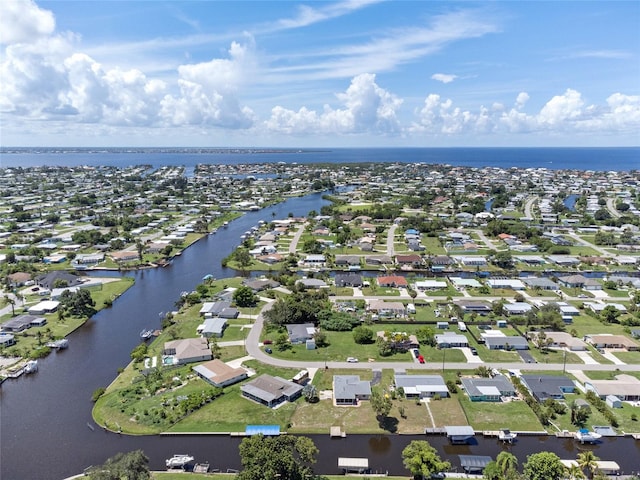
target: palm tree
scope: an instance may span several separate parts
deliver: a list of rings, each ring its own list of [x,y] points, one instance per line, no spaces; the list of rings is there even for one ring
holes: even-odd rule
[[[567,467],[566,468],[566,474],[568,479],[571,480],[581,480],[585,478],[584,474],[579,466],[575,464],[571,464],[571,466]]]
[[[582,471],[587,470],[587,478],[593,478],[593,477],[598,467],[597,461],[600,459],[591,451],[585,451],[577,455],[578,465]]]
[[[15,316],[15,308],[16,300],[12,297],[8,295],[5,295],[3,299],[4,306],[5,305],[11,305],[12,312],[12,316]]]
[[[500,469],[503,475],[506,476],[510,472],[516,471],[518,465],[518,461],[516,457],[511,453],[506,451],[501,451],[496,458],[496,463]]]

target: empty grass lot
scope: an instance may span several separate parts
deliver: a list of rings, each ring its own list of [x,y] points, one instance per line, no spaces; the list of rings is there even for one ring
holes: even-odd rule
[[[457,393],[448,398],[443,398],[439,400],[435,400],[431,399],[429,403],[429,408],[432,414],[435,423],[435,427],[440,428],[449,425],[466,425],[469,423],[466,415],[458,400],[461,393]]]
[[[471,426],[476,430],[496,430],[500,428],[507,428],[518,431],[543,431],[544,429],[533,412],[524,401],[494,402],[473,402],[461,391],[458,396],[461,405]]]

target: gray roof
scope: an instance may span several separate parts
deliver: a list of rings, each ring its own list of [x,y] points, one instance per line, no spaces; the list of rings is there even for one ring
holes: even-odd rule
[[[492,461],[492,457],[488,456],[476,455],[458,455],[459,457],[462,468],[467,469],[484,469],[485,466]]]
[[[355,375],[334,375],[333,379],[334,393],[334,398],[339,399],[348,399],[355,400],[357,396],[371,395],[371,386],[369,381],[361,380],[359,376]]]
[[[409,387],[415,387],[419,385],[446,385],[442,376],[440,375],[417,375],[399,374],[395,374],[395,381],[396,387],[400,387],[404,388]]]
[[[316,330],[313,323],[306,323],[302,324],[290,324],[286,326],[289,338],[291,341],[300,340],[304,340],[312,338]]]
[[[264,374],[241,387],[241,390],[253,396],[261,399],[269,403],[280,398],[285,395],[290,397],[301,391],[303,387],[280,377],[274,377],[270,375]]]
[[[467,436],[474,436],[475,433],[472,427],[467,425],[468,426],[445,426],[445,431],[447,436],[454,436],[458,437]]]
[[[467,392],[469,396],[478,396],[482,395],[482,391],[477,387],[496,387],[501,394],[513,395],[515,393],[515,389],[511,382],[503,375],[497,375],[492,378],[463,378],[462,383],[466,392]]]
[[[212,318],[207,318],[204,323],[204,327],[202,331],[204,333],[208,332],[216,334],[222,334],[223,331],[227,323],[226,319],[218,317]]]
[[[528,345],[527,339],[519,336],[485,336],[485,342],[487,346],[492,345],[509,345],[515,347],[515,346]]]
[[[530,375],[522,375],[521,379],[535,396],[539,398],[545,398],[551,395],[555,395],[562,394],[562,388],[575,388],[575,383],[565,376],[545,375],[538,375],[532,374]]]

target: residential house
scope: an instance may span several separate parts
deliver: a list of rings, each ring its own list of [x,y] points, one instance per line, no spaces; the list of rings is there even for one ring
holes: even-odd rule
[[[544,402],[548,398],[559,400],[564,398],[564,393],[573,393],[576,387],[575,383],[570,379],[563,375],[559,376],[553,375],[542,375],[530,374],[520,376],[522,382],[534,398],[540,402]]]
[[[349,273],[342,273],[338,272],[340,273],[336,273],[335,280],[335,285],[338,287],[361,287],[363,284],[362,276],[359,274],[351,272]]]
[[[502,349],[503,350],[529,350],[529,345],[526,339],[520,336],[486,336],[485,339],[485,343],[488,348],[492,350]]]
[[[246,286],[250,288],[255,292],[259,292],[270,289],[276,288],[280,286],[280,283],[274,280],[270,279],[247,279],[242,283]]]
[[[7,274],[7,278],[9,283],[9,287],[14,288],[21,287],[31,280],[31,274],[24,272],[16,272],[8,275]]]
[[[217,317],[229,319],[236,319],[239,315],[239,310],[231,306],[231,302],[227,300],[222,300],[214,302],[204,302],[203,305],[199,311],[199,314],[206,317]]]
[[[490,378],[462,378],[462,384],[464,389],[471,401],[480,401],[497,402],[501,401],[502,397],[511,397],[515,396],[515,388],[508,378],[500,374]]]
[[[306,289],[319,289],[328,288],[327,284],[324,280],[313,278],[303,278],[296,281],[296,284],[301,286]]]
[[[511,303],[505,303],[503,306],[503,310],[506,315],[523,315],[529,312],[533,307],[529,304],[525,302],[515,302]]]
[[[498,289],[502,289],[523,290],[526,288],[524,283],[517,279],[487,279],[487,283],[491,288]]]
[[[163,355],[174,357],[174,364],[184,364],[204,361],[212,359],[212,354],[206,338],[188,338],[165,342],[163,351]]]
[[[369,255],[365,257],[365,263],[369,265],[389,265],[393,264],[393,262],[390,256],[384,255]]]
[[[640,347],[637,343],[623,335],[602,334],[598,335],[589,334],[584,337],[585,341],[592,344],[595,348],[600,348],[623,349],[629,351],[636,351],[640,350]]]
[[[469,345],[468,340],[466,336],[461,334],[457,334],[453,332],[447,332],[443,334],[435,334],[435,340],[438,348],[468,347]]]
[[[355,375],[333,375],[333,397],[336,405],[358,405],[361,400],[369,400],[371,395],[371,386],[369,381],[361,380],[359,376]]]
[[[407,398],[417,398],[421,399],[427,397],[432,397],[437,394],[441,397],[447,397],[449,394],[445,381],[441,375],[410,375],[402,373],[396,373],[394,379],[396,389],[402,388]]]
[[[401,276],[393,275],[391,276],[383,276],[377,277],[377,282],[380,287],[390,287],[397,288],[395,287],[404,288],[408,287],[408,283],[406,278]]]
[[[336,266],[360,266],[361,258],[359,255],[335,255],[334,262]]]
[[[13,334],[0,332],[0,347],[7,347],[12,346],[16,344],[15,337]]]
[[[197,327],[197,332],[205,338],[209,338],[214,337],[218,338],[222,337],[225,329],[227,325],[227,319],[219,317],[209,317],[205,319],[204,323]]]
[[[35,278],[35,281],[38,286],[46,289],[51,290],[55,287],[65,286],[68,287],[72,287],[77,286],[83,283],[83,279],[77,275],[72,274],[64,271],[53,271],[46,274],[41,275]]]
[[[455,302],[458,305],[462,308],[465,313],[476,313],[481,315],[485,315],[491,313],[492,311],[491,305],[487,302],[482,301],[466,300],[460,300]]]
[[[37,327],[45,325],[47,322],[44,317],[39,317],[32,315],[25,315],[23,314],[10,319],[1,326],[1,330],[4,332],[10,332],[17,333],[32,327]]]
[[[416,268],[422,266],[422,256],[415,254],[408,254],[406,255],[396,255],[396,263],[401,267],[405,267]]]
[[[402,317],[406,316],[406,310],[404,304],[400,302],[386,302],[382,300],[370,300],[368,303],[368,310],[377,314],[381,317]]]
[[[244,397],[269,407],[274,407],[286,401],[294,401],[301,396],[303,387],[291,381],[286,380],[280,377],[275,377],[267,374],[263,374],[255,379],[241,386],[241,392]]]
[[[46,314],[55,313],[60,305],[60,301],[47,300],[49,301],[43,301],[39,303],[28,308],[27,312],[31,315],[42,315]]]
[[[289,338],[289,341],[293,344],[300,344],[304,343],[308,340],[312,339],[315,334],[318,330],[312,323],[305,323],[303,324],[290,324],[286,326]]]
[[[248,376],[248,371],[241,367],[235,368],[230,366],[218,359],[215,359],[196,366],[192,368],[200,377],[215,387],[222,388],[226,386],[234,384],[247,378]]]
[[[445,280],[425,279],[427,280],[416,281],[414,285],[415,285],[416,290],[421,291],[429,291],[443,289],[445,289],[449,286]]]
[[[549,332],[545,331],[544,333],[548,342],[548,347],[553,348],[565,348],[574,351],[583,351],[587,349],[586,343],[580,339],[572,336],[568,333],[564,332],[555,332],[553,331]],[[526,335],[535,343],[536,339],[540,332],[530,332]]]
[[[377,337],[382,339],[386,341],[390,341],[392,348],[396,350],[406,351],[410,349],[419,347],[419,343],[415,335],[408,335],[404,332],[390,332],[390,338],[387,338],[384,331],[377,331]]]
[[[640,401],[640,379],[627,374],[619,374],[612,380],[589,380],[584,383],[586,389],[592,391],[601,398],[605,399],[610,396],[614,396],[623,401]]]

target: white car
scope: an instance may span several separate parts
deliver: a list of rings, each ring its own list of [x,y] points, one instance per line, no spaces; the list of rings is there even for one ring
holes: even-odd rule
[[[358,359],[354,357],[347,357],[346,361],[349,363],[358,363]]]

